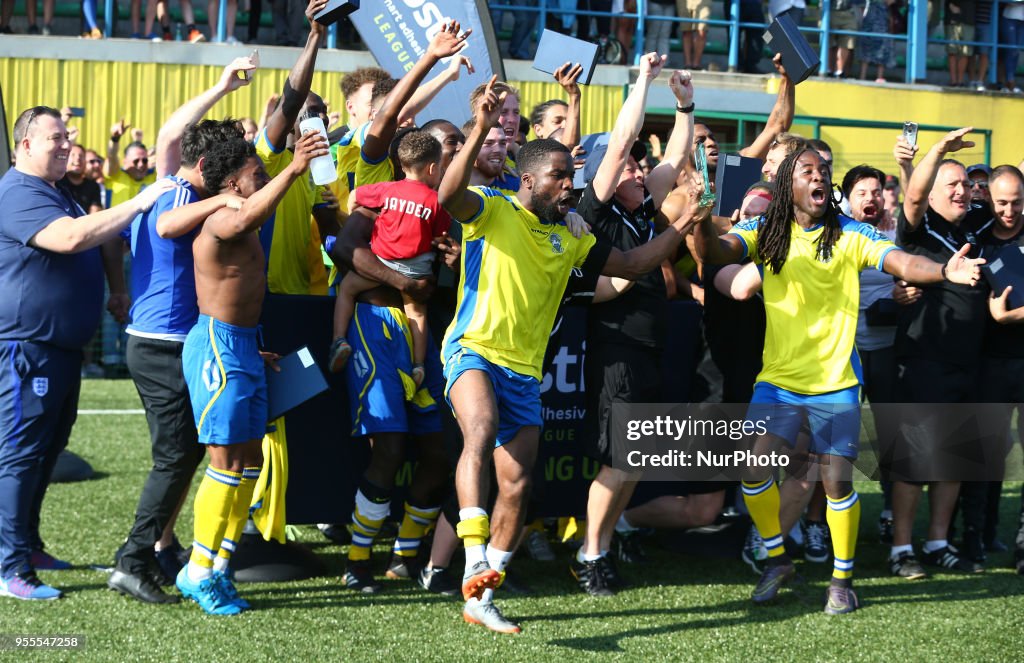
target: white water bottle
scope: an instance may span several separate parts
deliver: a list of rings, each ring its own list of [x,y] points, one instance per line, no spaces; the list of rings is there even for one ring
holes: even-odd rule
[[[330,184],[337,180],[337,170],[332,157],[330,153],[314,158],[310,163],[310,170],[314,183],[319,186]],[[311,131],[316,131],[327,141],[327,133],[323,121],[319,116],[311,115],[301,120],[299,127],[301,135]]]

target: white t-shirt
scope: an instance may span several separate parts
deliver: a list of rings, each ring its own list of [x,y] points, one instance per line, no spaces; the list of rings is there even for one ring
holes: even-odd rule
[[[780,14],[792,8],[806,9],[806,4],[805,0],[770,0],[769,5],[769,11],[770,15],[773,19]]]
[[[1013,2],[1013,4],[1005,5],[1003,13],[1003,17],[1018,20],[1024,20],[1024,2]]]

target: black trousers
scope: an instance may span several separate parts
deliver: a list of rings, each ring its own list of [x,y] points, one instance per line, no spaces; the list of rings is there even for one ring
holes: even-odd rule
[[[127,365],[145,409],[151,436],[153,465],[143,487],[136,510],[134,524],[123,548],[119,567],[126,571],[137,573],[144,570],[153,557],[153,546],[161,536],[183,493],[187,491],[196,469],[203,458],[206,449],[198,443],[196,428],[186,383],[183,374],[181,355],[183,343],[145,338],[129,335],[127,347]]]

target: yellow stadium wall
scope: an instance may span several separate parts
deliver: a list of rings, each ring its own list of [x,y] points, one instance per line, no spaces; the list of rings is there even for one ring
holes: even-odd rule
[[[86,118],[74,120],[81,130],[81,144],[103,149],[111,124],[122,116],[144,131],[145,140],[151,144],[160,125],[179,105],[214,84],[222,71],[221,66],[95,61],[0,58],[0,75],[10,128],[20,111],[32,105],[79,106],[86,109]],[[810,80],[797,87],[797,116],[900,122],[910,119],[921,124],[986,127],[993,130],[992,164],[1019,163],[1024,156],[1024,100],[1003,96],[945,92],[919,88],[870,86]],[[897,129],[822,127],[822,136],[835,150],[837,175],[861,162],[892,170],[891,152]],[[211,112],[212,116],[259,117],[269,95],[281,92],[287,71],[267,69],[258,72],[252,84],[222,100]],[[583,88],[583,134],[606,130],[611,127],[623,102],[623,87],[591,85]],[[547,99],[565,97],[556,83],[510,81],[520,89],[522,112]],[[325,96],[332,109],[341,109],[343,102],[338,86],[339,72],[317,71],[312,88]],[[985,160],[981,136],[976,147],[959,154],[969,164]],[[926,148],[938,138],[937,134],[922,131],[919,143]],[[795,132],[810,136],[813,128],[799,123],[793,127]],[[770,79],[767,92],[775,92]]]
[[[930,89],[857,85],[823,81],[806,81],[797,87],[796,116],[828,117],[855,120],[902,122],[914,121],[921,124],[961,127],[971,126],[992,130],[991,166],[1008,163],[1016,165],[1024,158],[1024,100],[1008,96],[947,92]],[[835,127],[822,126],[821,138],[831,145],[835,153],[835,173],[842,173],[859,163],[869,163],[889,172],[895,171],[892,149],[900,130]],[[984,135],[975,135],[975,148],[963,150],[955,156],[967,165],[984,161]],[[918,143],[926,150],[943,135],[935,132],[920,132]],[[796,124],[793,131],[811,137],[814,128],[806,125]]]
[[[172,112],[186,101],[214,85],[223,70],[221,66],[182,65],[178,64],[0,58],[0,77],[10,130],[20,111],[35,105],[83,107],[86,111],[85,117],[73,120],[80,130],[80,144],[103,150],[112,124],[122,117],[143,130],[146,143],[153,143],[160,125]],[[228,96],[211,110],[211,117],[252,117],[258,120],[270,95],[280,93],[288,71],[265,69],[259,71],[250,85]],[[623,89],[615,86],[592,86],[584,88],[582,102],[585,113],[582,130],[587,133],[605,130],[613,124],[622,102]],[[564,92],[556,83],[512,82],[520,90],[523,113],[546,99],[564,97]],[[319,71],[314,74],[312,89],[324,95],[332,110],[343,109],[343,99],[338,86],[340,73]]]

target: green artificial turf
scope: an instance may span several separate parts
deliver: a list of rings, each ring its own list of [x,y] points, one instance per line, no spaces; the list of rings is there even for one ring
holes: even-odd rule
[[[864,606],[852,615],[832,618],[821,613],[830,566],[797,563],[803,581],[770,607],[754,607],[748,599],[757,576],[739,561],[673,553],[660,546],[668,537],[656,535],[648,545],[652,560],[647,565],[622,569],[633,586],[612,599],[593,599],[579,593],[567,572],[568,551],[556,545],[559,560],[546,564],[518,558],[512,567],[534,592],[526,598],[498,598],[506,614],[521,621],[525,632],[517,636],[499,636],[461,621],[459,602],[424,592],[410,582],[385,581],[385,592],[373,597],[357,595],[341,586],[344,553],[310,526],[298,527],[300,539],[309,543],[329,566],[329,576],[294,583],[241,585],[240,590],[256,609],[237,617],[208,617],[192,603],[152,607],[117,595],[105,588],[106,573],[88,566],[107,565],[130,526],[136,499],[149,467],[148,433],[143,414],[80,415],[69,447],[90,462],[100,475],[92,481],[51,486],[43,512],[42,532],[51,552],[76,564],[74,571],[40,572],[40,577],[67,592],[62,601],[37,603],[0,599],[0,634],[85,635],[85,648],[74,652],[0,651],[4,660],[205,661],[536,661],[631,660],[712,661],[1019,661],[1024,623],[1024,579],[1009,568],[1010,554],[993,555],[983,575],[934,574],[931,579],[910,582],[890,577],[884,562],[887,550],[877,543],[874,525],[882,503],[875,483],[858,482],[863,499],[862,534],[857,556],[857,588]],[[83,387],[81,409],[138,409],[140,404],[130,381],[86,381]],[[1002,539],[1011,544],[1021,485],[1006,484],[1002,502]],[[179,537],[188,542],[191,525],[191,499],[178,524]],[[376,549],[375,558],[384,563],[386,544]],[[924,533],[923,508],[916,531]]]

